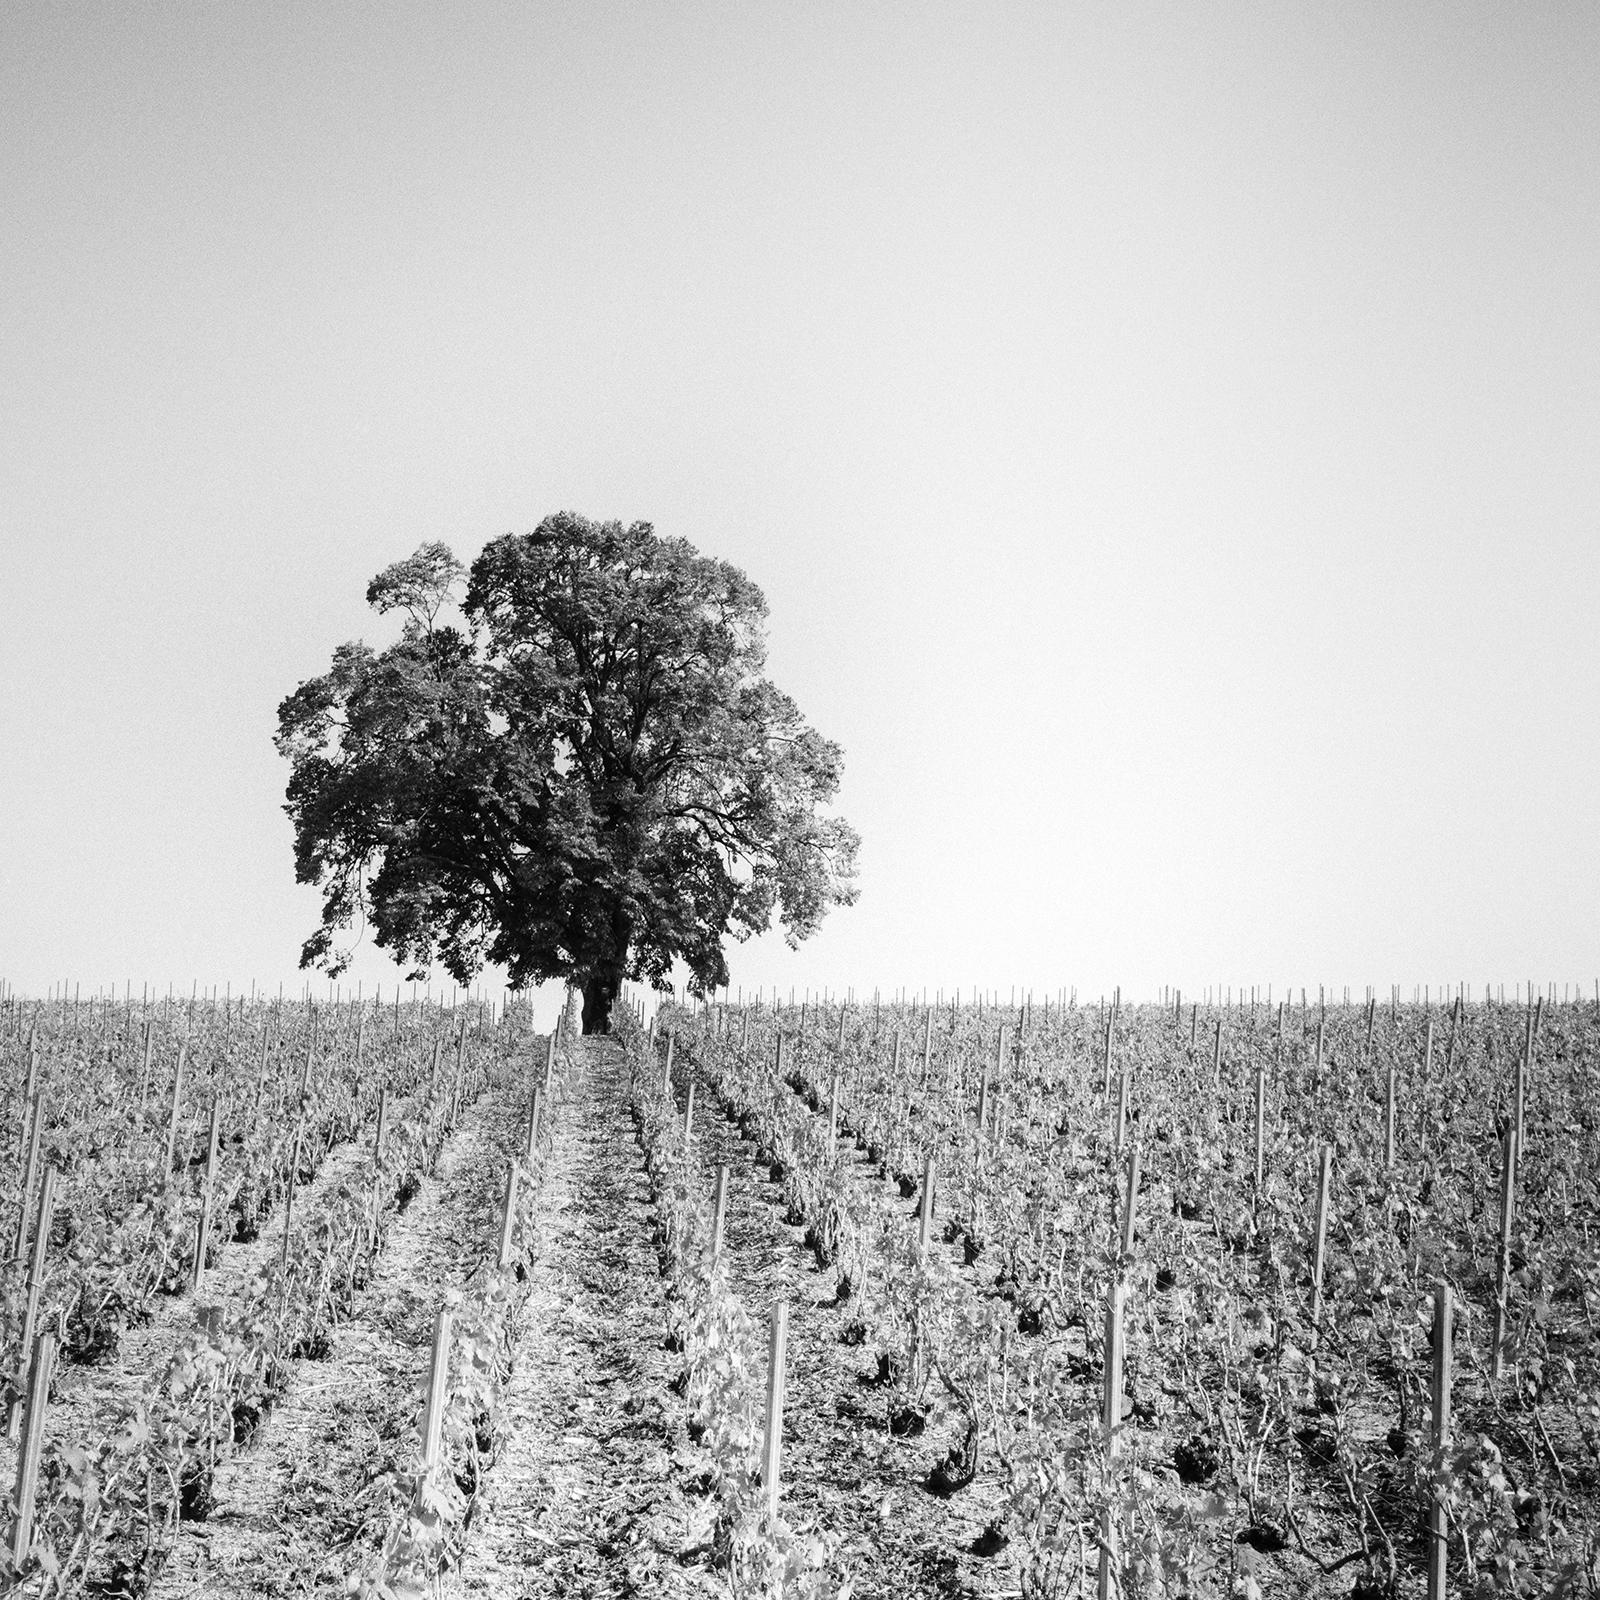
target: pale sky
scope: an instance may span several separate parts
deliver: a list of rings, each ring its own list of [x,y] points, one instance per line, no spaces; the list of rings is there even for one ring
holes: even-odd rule
[[[318,897],[294,882],[275,706],[347,639],[392,637],[362,601],[369,577],[432,538],[463,558],[558,509],[654,524],[746,569],[769,597],[771,675],[847,753],[840,808],[863,833],[861,899],[794,954],[773,937],[733,951],[734,986],[1202,988],[1206,985],[1595,982],[1600,954],[1600,17],[1594,4],[1019,5],[42,5],[0,9],[0,674],[0,976],[19,986],[291,982]],[[398,970],[369,943],[351,976],[391,986]]]

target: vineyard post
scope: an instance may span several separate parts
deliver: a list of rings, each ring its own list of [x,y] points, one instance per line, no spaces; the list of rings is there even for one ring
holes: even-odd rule
[[[728,1194],[729,1168],[725,1162],[718,1165],[715,1183],[711,1248],[711,1259],[714,1264],[722,1248],[725,1229]]]
[[[1315,1218],[1311,1320],[1314,1334],[1320,1324],[1326,1256],[1326,1242],[1333,1150],[1331,1145],[1323,1145],[1321,1152]]]
[[[1103,1043],[1104,1069],[1102,1094],[1107,1097],[1110,1091],[1111,1077],[1112,1042],[1112,1019],[1108,1016],[1105,1022]]]
[[[696,1083],[692,1076],[688,1084],[682,1132],[684,1155],[686,1160],[690,1154]]]
[[[670,1096],[671,1092],[671,1080],[675,1046],[675,1030],[669,1030],[667,1037],[667,1047],[665,1055],[663,1078],[663,1092]]]
[[[187,1047],[187,1038],[180,1045],[173,1087],[173,1094],[166,1153],[163,1182],[170,1183],[173,1163],[175,1155],[181,1100],[182,1086]]]
[[[270,1045],[270,1030],[264,1022],[263,1028],[261,1056],[255,1100],[255,1107],[259,1109],[266,1085]]]
[[[840,1074],[836,1068],[832,1074],[831,1085],[829,1127],[829,1147],[836,1159],[837,1149],[839,1114]]]
[[[146,1102],[153,1045],[153,1020],[147,1016],[144,1022],[140,1090],[140,1102],[142,1107]]]
[[[514,1160],[508,1163],[506,1180],[503,1194],[501,1226],[497,1259],[499,1268],[504,1271],[510,1264],[515,1219],[519,1166]]]
[[[305,1123],[303,1112],[296,1128],[286,1186],[283,1241],[280,1259],[280,1301],[277,1322],[277,1337],[281,1338],[282,1328],[287,1306],[288,1280],[288,1266],[292,1234],[293,1203],[298,1174]]]
[[[374,1156],[376,1161],[381,1162],[387,1132],[390,1098],[390,1089],[386,1086],[380,1089],[374,1144]]]
[[[1255,1077],[1255,1184],[1258,1195],[1264,1178],[1264,1139],[1266,1084],[1265,1064],[1258,1060]]]
[[[1198,1004],[1191,1004],[1191,1022],[1189,1044],[1189,1048],[1192,1053],[1195,1048],[1197,1042]]]
[[[764,1443],[762,1459],[762,1483],[767,1517],[776,1520],[778,1506],[783,1404],[787,1332],[787,1302],[774,1302],[771,1311]]]
[[[205,1264],[212,1218],[214,1179],[220,1132],[221,1096],[216,1094],[212,1100],[201,1210],[197,1227],[196,1250],[191,1282],[192,1292],[197,1300],[203,1288]]]
[[[1491,1379],[1497,1383],[1502,1379],[1504,1370],[1504,1353],[1510,1281],[1510,1254],[1514,1220],[1519,1144],[1515,1123],[1509,1123],[1502,1141],[1502,1164],[1500,1222],[1496,1262],[1496,1292],[1492,1321]]]
[[[1119,1274],[1113,1274],[1108,1293],[1104,1341],[1102,1416],[1105,1449],[1108,1463],[1117,1456],[1120,1440],[1123,1358],[1123,1316],[1126,1288]],[[1098,1569],[1098,1600],[1112,1600],[1114,1592],[1112,1566],[1117,1550],[1112,1508],[1108,1506],[1103,1516]]]
[[[13,1260],[21,1261],[26,1243],[26,1221],[35,1178],[37,1174],[43,1120],[43,1090],[36,1089],[32,1096],[30,1127],[26,1143],[26,1155],[21,1164],[21,1179],[18,1196],[18,1213],[13,1248],[11,1254]]]
[[[442,1439],[442,1426],[447,1397],[449,1357],[451,1340],[451,1313],[442,1305],[436,1314],[431,1354],[423,1436],[423,1478],[431,1479],[438,1466]]]
[[[1418,1095],[1418,1118],[1420,1147],[1424,1152],[1427,1147],[1427,1126],[1428,1086],[1431,1073],[1434,1039],[1434,1023],[1430,1015],[1426,1023],[1421,1085]]]
[[[1534,1026],[1531,1021],[1526,1035],[1523,1055],[1518,1064],[1514,1085],[1513,1123],[1517,1145],[1516,1156],[1519,1161],[1524,1143],[1527,1082],[1530,1074],[1534,1034]]]
[[[931,1058],[932,1028],[933,1011],[931,1007],[925,1014],[925,1022],[921,1079],[922,1087],[926,1089],[929,1078]]]
[[[1385,1164],[1387,1169],[1391,1169],[1395,1166],[1396,1154],[1397,1082],[1397,1072],[1395,1063],[1391,1061],[1387,1071],[1386,1097],[1385,1144]]]
[[[447,1126],[453,1133],[459,1116],[464,1074],[464,1038],[459,1040],[456,1055],[456,1069],[454,1077],[447,1121]]]
[[[1221,1083],[1222,1043],[1222,1021],[1220,1017],[1216,1020],[1214,1035],[1213,1059],[1212,1063],[1214,1086],[1220,1089]]]
[[[22,1331],[18,1346],[24,1360],[28,1360],[32,1352],[44,1277],[45,1258],[52,1224],[56,1170],[53,1165],[46,1165],[41,1183],[36,1226],[30,1263]],[[18,1438],[23,1403],[21,1394],[17,1394],[12,1400],[7,1426],[7,1438],[13,1442]]]
[[[919,1250],[925,1255],[929,1245],[934,1205],[934,1160],[931,1154],[925,1157],[919,1224]]]
[[[1120,1071],[1114,1146],[1115,1151],[1120,1153],[1124,1141],[1127,1121],[1130,1080],[1130,1066],[1124,1062]]]
[[[542,1090],[537,1085],[534,1090],[530,1113],[526,1146],[526,1159],[531,1163],[535,1155],[540,1125],[542,1106]]]
[[[844,1045],[844,1039],[846,1015],[846,1007],[841,1003],[837,1034],[835,1045],[836,1052],[842,1053]]]
[[[1436,1456],[1441,1455],[1448,1442],[1451,1424],[1451,1392],[1453,1345],[1453,1315],[1452,1292],[1448,1283],[1442,1282],[1436,1287],[1432,1339],[1432,1442]],[[1434,1494],[1429,1512],[1427,1600],[1446,1600],[1448,1518],[1442,1496]]]
[[[56,1354],[56,1333],[46,1330],[35,1340],[29,1365],[26,1407],[26,1426],[18,1457],[13,1501],[15,1510],[10,1543],[13,1562],[20,1567],[27,1557],[32,1543],[32,1525],[40,1471],[45,1417]]]
[[[544,1086],[547,1091],[552,1082],[556,1059],[557,1037],[558,1029],[552,1028],[548,1041],[544,1071]]]
[[[1132,1256],[1135,1236],[1135,1217],[1141,1172],[1141,1140],[1135,1139],[1131,1147],[1122,1220],[1121,1241],[1121,1252],[1124,1258]]]

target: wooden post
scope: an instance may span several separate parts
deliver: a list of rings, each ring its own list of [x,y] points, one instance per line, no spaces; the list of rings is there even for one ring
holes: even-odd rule
[[[1397,1080],[1396,1065],[1391,1061],[1387,1073],[1385,1129],[1385,1165],[1388,1170],[1395,1166],[1396,1154]]]
[[[1417,1097],[1419,1118],[1419,1147],[1425,1151],[1427,1144],[1428,1084],[1430,1080],[1434,1041],[1434,1024],[1431,1016],[1427,1019],[1426,1026],[1421,1088]]]
[[[1113,1037],[1112,1030],[1113,1026],[1112,1018],[1108,1016],[1105,1022],[1103,1051],[1104,1057],[1104,1076],[1102,1094],[1108,1096],[1110,1091],[1112,1047]]]
[[[53,1214],[54,1192],[57,1174],[54,1166],[46,1165],[41,1183],[36,1225],[30,1264],[22,1332],[18,1347],[25,1360],[30,1357],[33,1347],[44,1278],[44,1268]],[[8,1419],[7,1438],[15,1442],[19,1433],[22,1410],[22,1399],[20,1394],[13,1399]]]
[[[557,1039],[557,1031],[553,1028],[548,1042],[544,1072],[543,1087],[548,1091],[552,1083],[556,1057]]]
[[[1136,1206],[1141,1172],[1141,1142],[1136,1139],[1132,1145],[1126,1184],[1121,1237],[1121,1253],[1125,1258],[1132,1256],[1134,1243]]]
[[[1266,1090],[1264,1065],[1258,1062],[1255,1080],[1255,1181],[1257,1192],[1262,1187],[1264,1176],[1264,1135]]]
[[[663,1089],[666,1094],[671,1094],[671,1079],[675,1045],[675,1030],[668,1032],[663,1081]]]
[[[18,1456],[13,1501],[15,1509],[10,1544],[13,1562],[19,1567],[25,1562],[32,1545],[32,1527],[39,1477],[49,1391],[56,1355],[56,1333],[45,1330],[34,1342],[28,1367],[25,1431]]]
[[[836,1156],[837,1150],[840,1078],[837,1068],[832,1075],[830,1102],[829,1135],[830,1148]]]
[[[35,1090],[33,1095],[25,1159],[22,1165],[18,1195],[18,1213],[11,1258],[20,1262],[23,1256],[27,1238],[26,1227],[34,1181],[37,1174],[43,1121],[43,1090]]]
[[[219,1096],[213,1098],[204,1173],[201,1210],[197,1226],[196,1251],[191,1280],[191,1291],[197,1299],[202,1291],[211,1224],[214,1190],[214,1177],[219,1143],[221,1100]]]
[[[724,1163],[718,1166],[715,1184],[711,1255],[714,1263],[721,1250],[724,1236],[727,1204],[727,1190],[729,1178],[729,1166]]]
[[[181,1102],[182,1083],[187,1049],[187,1039],[181,1043],[174,1077],[173,1094],[165,1161],[164,1182],[170,1182],[175,1154]]]
[[[929,1080],[931,1060],[931,1045],[933,1012],[931,1008],[925,1014],[925,1024],[921,1081],[924,1089],[927,1085]]]
[[[450,1311],[443,1306],[437,1311],[433,1338],[423,1434],[423,1475],[429,1479],[438,1467],[442,1438],[442,1426],[448,1391],[448,1375],[452,1325]]]
[[[543,1092],[540,1087],[535,1086],[530,1114],[525,1154],[525,1158],[531,1163],[536,1153],[541,1117]]]
[[[147,1017],[144,1022],[140,1088],[140,1103],[142,1108],[146,1102],[153,1044],[153,1020]]]
[[[1326,1240],[1333,1151],[1331,1145],[1323,1145],[1321,1153],[1315,1219],[1313,1262],[1313,1290],[1311,1314],[1313,1330],[1319,1325],[1322,1307],[1326,1249]]]
[[[1126,1288],[1120,1277],[1114,1276],[1109,1287],[1105,1325],[1103,1375],[1102,1420],[1105,1448],[1109,1460],[1119,1453],[1123,1378],[1123,1316]],[[1108,1506],[1103,1518],[1098,1573],[1098,1600],[1111,1600],[1116,1590],[1113,1580],[1112,1567],[1116,1553],[1115,1529],[1111,1510]]]
[[[1497,1383],[1503,1377],[1510,1274],[1510,1254],[1515,1212],[1515,1199],[1519,1151],[1516,1129],[1513,1123],[1508,1125],[1502,1144],[1501,1212],[1496,1265],[1496,1295],[1492,1318],[1491,1379]]]
[[[925,1157],[924,1173],[920,1211],[919,1236],[919,1248],[925,1253],[929,1245],[934,1205],[934,1162],[931,1154]]]
[[[683,1140],[685,1157],[689,1152],[692,1135],[692,1127],[696,1081],[691,1077],[688,1086],[683,1124]]]
[[[1453,1316],[1452,1293],[1448,1284],[1442,1282],[1436,1287],[1432,1342],[1432,1441],[1435,1451],[1442,1451],[1448,1444],[1451,1425],[1451,1387],[1453,1356]],[[1446,1582],[1448,1522],[1444,1504],[1436,1497],[1429,1509],[1427,1600],[1446,1600]]]
[[[509,1267],[512,1249],[518,1182],[518,1164],[513,1161],[508,1164],[507,1174],[503,1197],[501,1227],[498,1254],[498,1265],[503,1270]]]
[[[284,1229],[281,1257],[281,1274],[286,1278],[290,1246],[294,1195],[297,1182],[305,1123],[303,1114],[297,1126],[291,1154],[291,1160],[286,1187]]]
[[[1531,1068],[1534,1028],[1530,1023],[1526,1036],[1523,1055],[1518,1064],[1514,1085],[1513,1123],[1516,1141],[1516,1157],[1519,1162],[1524,1145],[1526,1092]]]
[[[787,1302],[774,1302],[771,1312],[769,1343],[769,1360],[764,1443],[762,1461],[762,1483],[766,1511],[769,1519],[776,1519],[778,1507],[787,1328]]]
[[[1221,1079],[1222,1045],[1222,1022],[1220,1017],[1216,1020],[1214,1035],[1213,1060],[1212,1064],[1214,1084],[1220,1087]]]

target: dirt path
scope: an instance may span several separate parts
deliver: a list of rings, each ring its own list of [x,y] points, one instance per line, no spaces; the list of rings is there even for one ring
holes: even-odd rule
[[[235,1452],[217,1473],[215,1509],[205,1522],[181,1524],[179,1540],[151,1594],[161,1600],[184,1596],[294,1596],[341,1592],[345,1574],[382,1534],[383,1474],[398,1468],[420,1405],[435,1313],[447,1289],[465,1281],[493,1246],[503,1178],[503,1156],[525,1128],[526,1097],[520,1093],[489,1094],[466,1113],[442,1156],[439,1168],[395,1221],[354,1317],[335,1331],[328,1360],[297,1360],[289,1388],[250,1445]]]
[[[573,1100],[557,1125],[543,1208],[548,1231],[531,1275],[524,1330],[500,1417],[501,1443],[454,1593],[505,1600],[707,1593],[679,1559],[692,1525],[681,1480],[693,1467],[682,1426],[682,1404],[667,1392],[673,1359],[663,1350],[663,1288],[650,1240],[648,1187],[627,1106],[627,1074],[619,1045],[589,1040],[573,1084]]]
[[[1018,1592],[1016,1577],[1005,1557],[979,1558],[969,1550],[1000,1507],[1001,1495],[991,1456],[972,1485],[947,1501],[921,1487],[929,1471],[957,1439],[952,1427],[905,1440],[889,1433],[887,1391],[871,1383],[875,1360],[840,1340],[853,1309],[836,1304],[837,1268],[818,1269],[800,1226],[786,1224],[780,1188],[756,1162],[753,1147],[722,1114],[708,1083],[697,1086],[697,1147],[709,1185],[720,1162],[731,1168],[725,1241],[732,1283],[750,1316],[763,1325],[774,1299],[785,1297],[790,1305],[782,1477],[784,1514],[793,1523],[842,1537],[836,1571],[854,1580],[857,1600],[909,1596],[947,1597]],[[841,1157],[859,1166],[864,1183],[879,1183],[851,1142],[841,1142]],[[912,1229],[916,1201],[896,1202]]]

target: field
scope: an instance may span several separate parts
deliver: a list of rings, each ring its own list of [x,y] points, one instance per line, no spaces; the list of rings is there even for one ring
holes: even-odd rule
[[[1600,1026],[1594,1005],[1124,1006],[679,1006],[622,1010],[609,1039],[535,1035],[518,1006],[44,1003],[13,997],[0,1012],[0,1085],[8,1112],[4,1369],[18,1438],[8,1447],[10,1577],[24,1594],[179,1595],[1397,1595],[1456,1594],[1600,1594],[1600,1184],[1595,1098]]]

